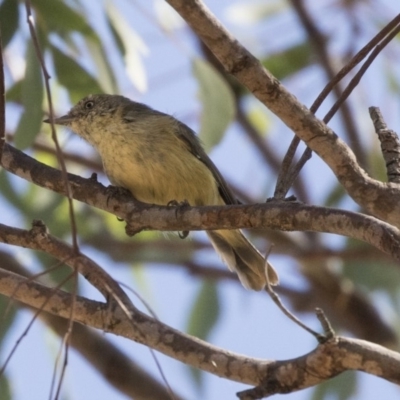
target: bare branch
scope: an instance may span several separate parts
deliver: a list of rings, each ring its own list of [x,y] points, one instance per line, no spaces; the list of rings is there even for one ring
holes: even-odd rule
[[[71,246],[48,234],[44,225],[39,221],[34,221],[33,228],[29,231],[15,228],[0,224],[0,242],[46,252],[72,268],[75,271],[79,272],[95,287],[103,294],[106,299],[115,298],[129,309],[132,305],[129,299],[119,286],[106,272],[90,259],[81,253],[76,254],[75,250]]]
[[[264,104],[273,112],[303,141],[326,162],[349,194],[357,203],[378,217],[397,226],[400,220],[400,188],[393,184],[385,184],[370,178],[358,164],[353,152],[334,132],[321,121],[314,116],[312,112],[283,87],[280,82],[269,73],[254,56],[245,49],[220,23],[211,13],[200,0],[167,0],[186,21],[219,60],[226,70],[237,78],[244,85]]]
[[[71,346],[79,352],[103,377],[106,380],[117,389],[131,398],[142,400],[150,400],[155,398],[162,400],[171,400],[171,396],[164,386],[134,361],[128,357],[126,353],[121,350],[105,337],[91,328],[74,322],[71,337]],[[40,312],[39,317],[48,327],[62,338],[68,328],[69,321],[67,320],[45,312]],[[32,278],[28,271],[11,256],[9,254],[0,252],[0,262],[7,270],[23,276]],[[177,400],[183,399],[174,392],[174,398]]]
[[[395,383],[400,383],[400,377],[398,373],[400,366],[400,355],[383,347],[359,340],[337,337],[320,345],[312,352],[296,359],[283,361],[268,361],[249,358],[223,350],[173,329],[136,310],[131,320],[119,307],[110,317],[107,305],[77,296],[74,317],[76,321],[104,331],[116,334],[146,345],[165,354],[192,366],[228,379],[257,386],[256,391],[264,394],[285,393],[310,387],[337,375],[346,370],[358,370],[381,377]],[[36,308],[40,308],[45,300],[51,296],[43,308],[47,312],[68,319],[70,315],[71,295],[61,291],[56,292],[36,282],[29,281],[18,275],[0,269],[0,293],[9,296],[13,293],[15,299]]]
[[[387,171],[388,181],[395,183],[400,183],[400,143],[397,133],[388,129],[382,115],[378,107],[370,107],[369,109],[371,118],[374,124],[375,130],[381,145],[382,154],[385,161]]]
[[[390,255],[396,260],[400,260],[400,234],[398,229],[376,218],[353,212],[287,202],[279,203],[274,202],[246,206],[174,207],[151,206],[132,200],[131,196],[117,194],[111,198],[105,187],[93,180],[87,180],[72,174],[67,174],[71,187],[73,198],[114,214],[128,222],[130,234],[146,229],[166,231],[204,230],[246,228],[265,228],[292,231],[309,231],[333,233],[350,237],[367,242],[384,252]],[[4,168],[27,180],[61,194],[65,194],[65,188],[61,172],[36,161],[30,157],[6,144],[2,162]]]
[[[400,354],[386,349],[380,346],[365,341],[335,336],[332,340],[320,345],[312,352],[302,357],[287,361],[279,361],[269,364],[263,383],[255,388],[239,393],[238,397],[242,400],[259,399],[276,394],[285,394],[316,385],[347,370],[358,370],[382,377],[394,383],[400,383],[400,376],[397,369],[400,361]]]
[[[43,74],[49,108],[50,120],[52,135],[52,139],[55,145],[57,156],[63,175],[65,187],[67,195],[71,228],[72,241],[75,252],[79,252],[79,248],[77,238],[77,229],[73,206],[71,191],[67,177],[67,172],[63,155],[56,133],[54,121],[54,112],[49,82],[51,77],[46,68],[43,56],[37,36],[31,8],[31,4],[30,0],[26,0],[25,5],[27,17],[27,21],[30,33],[37,57],[39,61]]]

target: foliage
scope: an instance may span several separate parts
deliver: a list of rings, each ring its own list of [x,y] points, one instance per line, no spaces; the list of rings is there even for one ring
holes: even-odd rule
[[[217,60],[198,44],[198,38],[188,29],[180,27],[168,32],[161,29],[167,22],[153,8],[152,2],[141,1],[115,5],[110,2],[94,2],[87,0],[31,0],[39,44],[51,76],[50,85],[56,114],[63,114],[81,98],[90,93],[119,93],[176,116],[198,131],[205,147],[240,198],[252,203],[263,202],[272,195],[280,164],[293,134],[229,75],[223,73]],[[143,294],[160,319],[203,339],[213,339],[225,348],[264,358],[291,358],[309,346],[308,339],[292,338],[281,332],[286,321],[279,311],[271,309],[267,316],[264,297],[246,292],[230,277],[202,234],[192,233],[190,241],[146,231],[128,239],[123,232],[123,224],[104,212],[76,202],[74,208],[82,251],[92,256],[114,276]],[[316,306],[323,306],[338,331],[344,330],[365,339],[398,348],[400,274],[397,263],[366,244],[348,238],[307,232],[289,233],[273,231],[249,233],[260,249],[266,251],[265,238],[274,243],[271,258],[281,274],[284,300],[319,329],[317,324],[310,316]],[[307,106],[311,104],[330,78],[329,67],[334,70],[345,63],[391,16],[392,5],[382,0],[374,3],[327,1],[308,5],[329,57],[327,61],[286,2],[275,0],[272,8],[259,2],[241,2],[240,7],[209,1],[209,5],[251,52]],[[3,0],[0,5],[0,23],[5,62],[8,142],[49,165],[58,166],[49,126],[41,124],[49,110],[43,75],[26,22],[25,5],[14,0]],[[399,78],[396,66],[399,41],[392,41],[390,51],[381,55],[331,125],[365,162],[364,168],[374,177],[386,176],[380,150],[367,116],[369,105],[386,107],[384,113],[388,125],[396,129]],[[53,235],[65,241],[71,241],[71,228],[67,202],[64,197],[37,187],[2,170],[0,174],[0,214],[3,223],[29,229],[32,219],[42,219]],[[352,202],[326,166],[315,155],[304,169],[292,192],[300,201],[357,211],[359,206]],[[65,130],[58,131],[68,171],[87,177],[94,171],[102,182],[107,183],[98,157],[89,146]],[[161,363],[171,385],[188,398],[195,398],[200,386],[205,398],[223,398],[238,388],[225,388],[226,382],[200,378],[198,371],[192,374],[193,382],[182,384],[188,377],[164,358]],[[0,243],[0,265],[19,263],[30,274],[46,271],[57,263],[37,252],[25,252]],[[291,394],[289,398],[327,398],[333,393],[340,399],[350,399],[362,383],[355,374],[346,377],[346,389],[339,379],[318,387],[313,393]],[[22,332],[13,330],[19,314],[12,309],[1,321],[1,361],[9,355],[10,345],[2,345],[6,339],[14,343]],[[13,398],[12,385],[19,367],[11,365],[0,381],[0,398]],[[158,371],[147,352],[138,356],[129,354],[157,377]],[[51,286],[60,283],[71,291],[72,285],[63,282],[68,272],[57,270],[48,277]],[[336,98],[333,92],[319,112],[322,116]],[[78,294],[92,296],[92,291],[81,281]],[[84,372],[76,380],[81,388],[87,385]],[[1,297],[0,308],[5,310],[7,301]],[[371,320],[361,318],[366,309]],[[280,355],[275,347],[285,348]],[[112,398],[124,398],[115,392]],[[351,307],[355,298],[358,308]],[[78,370],[87,371],[78,363]],[[286,354],[286,345],[292,352]]]

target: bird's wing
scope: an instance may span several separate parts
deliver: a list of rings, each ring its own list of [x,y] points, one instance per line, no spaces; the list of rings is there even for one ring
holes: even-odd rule
[[[238,203],[236,199],[232,193],[225,180],[215,165],[212,161],[208,156],[201,145],[199,140],[195,133],[187,126],[179,121],[175,119],[178,128],[177,130],[179,139],[183,141],[188,149],[192,154],[206,165],[212,173],[218,185],[219,191],[221,196],[226,204],[236,204]]]

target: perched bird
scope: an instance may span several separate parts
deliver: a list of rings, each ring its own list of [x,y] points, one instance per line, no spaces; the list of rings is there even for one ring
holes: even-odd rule
[[[95,147],[100,154],[106,175],[113,185],[128,189],[137,200],[158,205],[166,205],[172,201],[181,202],[186,201],[192,206],[238,204],[219,171],[207,155],[194,132],[187,126],[173,117],[119,95],[89,95],[83,99],[69,111],[67,115],[54,119],[55,123],[69,127],[76,133]],[[266,283],[264,258],[244,236],[240,230],[216,230],[207,232],[213,246],[231,271],[235,271],[246,288],[256,290],[262,290]],[[278,284],[278,277],[271,264],[267,263],[268,276],[270,284]]]

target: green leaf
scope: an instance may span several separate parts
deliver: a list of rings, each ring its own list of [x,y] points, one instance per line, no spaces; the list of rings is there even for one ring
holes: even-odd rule
[[[118,92],[118,90],[115,78],[112,67],[109,63],[104,49],[101,44],[89,37],[85,37],[86,42],[88,51],[91,55],[92,60],[97,69],[98,75],[97,81],[104,91],[106,93],[112,94]]]
[[[366,259],[363,257],[359,258],[355,257],[346,261],[343,266],[343,274],[358,286],[362,286],[369,292],[376,290],[382,290],[389,294],[397,295],[400,284],[400,272],[397,265],[394,261],[376,258]],[[367,246],[366,244],[352,239],[348,239],[347,244],[347,249],[353,249],[355,254],[360,253],[361,255]]]
[[[11,400],[12,398],[11,388],[10,381],[7,377],[5,373],[3,372],[0,376],[0,400]]]
[[[341,201],[345,199],[347,194],[342,185],[338,183],[339,184],[334,184],[330,189],[329,187],[329,191],[324,202],[324,205],[331,207],[338,206],[338,205]]]
[[[1,35],[2,45],[4,49],[10,41],[14,35],[18,27],[19,18],[19,14],[18,1],[14,0],[4,0],[0,6],[0,21]]]
[[[63,36],[76,30],[86,36],[91,36],[94,40],[99,40],[97,35],[93,30],[84,17],[78,12],[66,5],[66,2],[59,0],[54,0],[50,1],[46,0],[33,0],[32,4],[36,12],[36,22],[47,32],[52,31],[58,33]]]
[[[324,400],[328,398],[334,400],[345,400],[349,399],[356,393],[357,387],[357,376],[356,372],[351,371],[347,371],[334,378],[324,382],[320,384],[316,387],[312,396],[312,400]]]
[[[219,143],[229,125],[232,121],[235,115],[236,110],[234,96],[232,90],[216,69],[209,63],[200,59],[194,59],[192,66],[193,72],[199,83],[199,98],[203,107],[201,119],[201,127],[199,135],[207,152],[211,150],[215,145]]]
[[[104,92],[94,77],[90,74],[74,60],[63,53],[57,48],[51,45],[50,48],[52,52],[54,63],[54,65],[59,82],[68,90],[72,102],[75,103],[89,94],[99,94]]]
[[[308,66],[312,63],[312,49],[309,43],[305,42],[294,46],[279,53],[274,54],[262,61],[262,64],[276,77],[281,80],[295,73]]]
[[[107,14],[106,18],[108,26],[116,44],[116,46],[122,56],[125,56],[126,54],[124,44],[114,26],[109,16]]]
[[[108,1],[106,4],[106,11],[108,20],[112,27],[112,33],[121,39],[117,41],[118,46],[122,45],[124,49],[127,74],[131,81],[140,92],[145,92],[147,89],[147,83],[146,70],[143,64],[142,59],[143,55],[147,55],[149,50],[141,38],[132,28],[130,22],[126,20],[125,16],[119,12],[112,2]]]
[[[13,84],[7,91],[6,94],[6,100],[9,101],[15,102],[21,104],[22,102],[22,90],[23,80],[21,79]]]
[[[191,335],[195,336],[204,340],[207,340],[208,336],[218,320],[220,313],[220,301],[218,295],[217,286],[214,281],[210,281],[206,280],[202,285],[197,295],[191,310],[187,328],[187,332]],[[199,388],[202,384],[202,375],[200,370],[192,368],[191,369],[192,377]]]
[[[29,42],[27,47],[26,58],[26,73],[22,83],[21,91],[22,96],[21,100],[24,107],[24,111],[18,124],[15,134],[15,145],[20,149],[24,149],[30,146],[39,132],[42,124],[43,114],[42,107],[44,90],[43,92],[42,74],[40,64],[36,56],[35,50],[32,42]]]
[[[0,295],[0,319],[1,323],[0,336],[0,344],[2,344],[5,337],[12,326],[15,320],[16,313],[16,309],[15,305],[12,300],[8,297]],[[7,253],[1,252],[0,258],[5,269],[12,266],[9,264],[15,263],[14,257]]]
[[[4,169],[0,169],[0,193],[3,198],[13,207],[21,213],[25,213],[25,203],[21,200],[20,196],[15,187],[10,180],[11,175]]]

